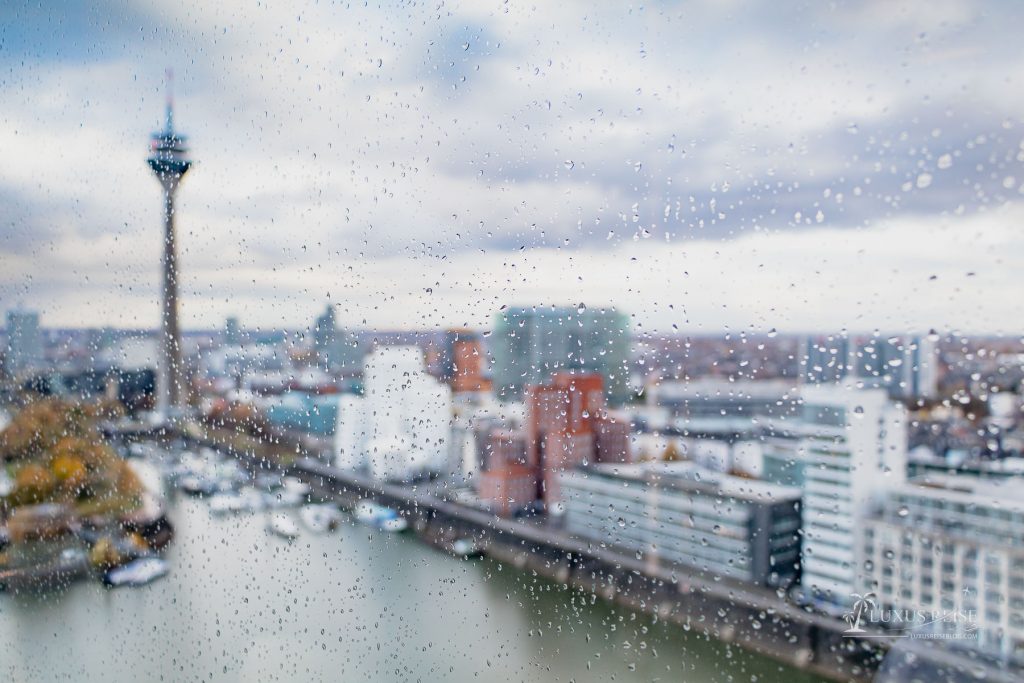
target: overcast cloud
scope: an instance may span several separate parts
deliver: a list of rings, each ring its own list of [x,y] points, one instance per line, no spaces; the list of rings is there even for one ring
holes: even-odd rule
[[[640,329],[942,329],[1015,333],[1024,314],[1024,209],[1024,93],[1023,10],[1015,3],[928,2],[810,3],[777,8],[778,3],[572,3],[473,2],[388,5],[186,2],[92,3],[92,8],[57,10],[6,2],[0,14],[0,306],[23,302],[43,312],[45,325],[155,326],[158,316],[160,189],[144,163],[149,133],[162,123],[164,66],[175,67],[178,128],[189,135],[197,163],[178,195],[185,327],[217,326],[231,313],[250,326],[305,326],[329,297],[346,327],[427,328],[457,324],[486,325],[503,303],[616,305],[633,315]]]

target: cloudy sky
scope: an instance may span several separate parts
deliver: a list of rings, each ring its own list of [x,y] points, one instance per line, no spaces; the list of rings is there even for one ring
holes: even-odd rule
[[[487,325],[501,304],[619,306],[644,330],[953,330],[1018,334],[1024,312],[1024,52],[1020,48],[1024,10],[1019,4],[950,0],[810,3],[670,2],[544,3],[497,0],[388,4],[378,9],[345,2],[101,1],[69,11],[7,1],[0,12],[0,307],[37,307],[48,326],[155,326],[159,311],[160,189],[145,163],[149,134],[162,124],[164,67],[174,67],[178,127],[189,136],[196,164],[179,192],[179,241],[185,327],[218,327],[232,313],[249,326],[306,326],[328,300],[337,305],[339,322],[350,327],[425,328],[458,324]]]

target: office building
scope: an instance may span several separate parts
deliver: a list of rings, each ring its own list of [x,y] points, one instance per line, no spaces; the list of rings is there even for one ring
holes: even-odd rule
[[[983,480],[965,475],[930,475],[926,481],[913,481],[894,488],[866,520],[862,551],[867,572],[860,593],[874,592],[877,605],[884,610],[916,610],[943,615],[960,615],[957,619],[941,619],[935,626],[960,637],[977,628],[976,646],[1003,657],[1024,657],[1024,479]]]
[[[34,311],[29,311],[19,307],[14,310],[8,311],[6,317],[6,333],[7,341],[5,363],[7,374],[12,377],[17,377],[41,367],[44,357],[44,345],[39,323],[39,314]]]
[[[238,318],[234,316],[230,316],[225,320],[224,339],[224,344],[228,346],[240,346],[242,343],[242,332]]]
[[[845,334],[840,335],[821,335],[809,337],[804,342],[804,357],[802,361],[802,376],[805,382],[811,384],[825,384],[838,382],[848,375],[851,352],[850,341]]]
[[[629,334],[626,316],[612,309],[515,307],[503,310],[496,317],[494,331],[490,343],[494,360],[493,379],[499,400],[508,401],[521,399],[527,386],[541,384],[557,372],[568,370],[591,372],[602,376],[609,402],[619,404],[628,398],[628,356]]]
[[[538,496],[550,511],[561,501],[559,485],[560,474],[579,465],[597,460],[597,422],[611,419],[606,412],[602,377],[595,373],[565,371],[554,374],[548,383],[528,386],[526,390],[526,412],[527,463],[538,471]],[[609,427],[607,452],[617,448],[619,440]],[[628,461],[628,453],[616,459]]]
[[[665,408],[678,425],[689,427],[691,421],[712,420],[720,421],[724,418],[742,418],[747,425],[754,418],[784,418],[795,417],[799,412],[798,387],[795,380],[741,380],[735,381],[725,378],[707,377],[689,381],[665,380],[650,383],[645,390],[647,405]]]
[[[312,330],[313,344],[313,350],[319,365],[330,370],[347,374],[357,373],[362,366],[362,361],[359,350],[359,346],[354,337],[337,328],[334,307],[328,303],[323,314],[315,318]]]
[[[810,337],[805,340],[802,378],[806,384],[821,384],[836,383],[848,378],[856,379],[862,386],[885,389],[892,398],[914,399],[918,398],[931,399],[937,397],[940,361],[935,337],[930,336],[892,335],[875,334],[849,337],[845,334],[839,335]]]
[[[339,468],[366,471],[377,480],[404,481],[441,473],[448,465],[450,428],[452,420],[452,403],[450,388],[427,373],[422,351],[416,346],[379,347],[367,356],[364,367],[364,392],[362,396],[345,395],[339,400],[335,438],[336,463]]]
[[[870,506],[885,495],[886,491],[905,482],[907,457],[905,409],[891,401],[883,389],[859,389],[848,383],[829,385],[806,386],[802,389],[803,403],[801,450],[803,458],[803,544],[802,583],[805,595],[819,602],[841,605],[848,604],[859,585],[857,579],[864,518]]]
[[[706,470],[691,463],[658,463],[619,465],[593,464],[560,474],[566,528],[572,535],[633,555],[640,552],[650,563],[687,565],[711,578],[724,577],[769,587],[788,587],[796,581],[800,569],[800,490]]]
[[[491,387],[481,335],[475,331],[463,329],[447,330],[442,340],[438,360],[441,378],[450,384],[455,393],[464,395],[490,391]]]
[[[484,447],[487,452],[486,467],[479,477],[478,496],[484,502],[497,514],[507,516],[532,505],[537,500],[537,470],[527,463],[527,439],[524,431],[505,427],[495,427],[487,433]]]

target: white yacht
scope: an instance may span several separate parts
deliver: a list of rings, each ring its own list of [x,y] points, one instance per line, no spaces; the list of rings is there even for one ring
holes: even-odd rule
[[[407,521],[391,508],[369,501],[362,501],[355,506],[354,511],[356,519],[362,523],[375,527],[381,530],[392,532],[404,532],[408,527]]]
[[[337,529],[341,522],[342,518],[340,511],[332,505],[328,504],[309,504],[300,508],[299,513],[300,518],[306,528],[315,533],[320,533]]]
[[[119,567],[108,570],[102,579],[108,586],[142,586],[167,574],[169,570],[168,563],[160,558],[152,557],[148,557],[135,560]]]
[[[268,531],[281,537],[290,540],[298,537],[300,530],[294,521],[287,515],[283,513],[276,513],[271,515],[266,526]]]

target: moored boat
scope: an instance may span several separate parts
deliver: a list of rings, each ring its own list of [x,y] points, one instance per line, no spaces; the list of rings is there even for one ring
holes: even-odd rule
[[[407,521],[391,508],[369,501],[362,501],[355,506],[354,513],[357,520],[363,523],[385,531],[394,532],[404,532],[408,527]]]
[[[482,550],[476,542],[470,538],[459,538],[454,541],[452,545],[452,551],[456,556],[469,558],[482,556]]]
[[[130,562],[121,566],[110,569],[103,575],[103,582],[110,587],[124,586],[139,586],[147,584],[167,574],[169,570],[168,563],[160,558],[152,557],[145,557]]]
[[[300,530],[293,520],[288,516],[281,513],[271,515],[266,526],[268,531],[281,537],[290,540],[298,537]]]
[[[299,516],[305,526],[311,531],[318,533],[335,530],[340,524],[342,519],[340,511],[332,505],[326,504],[310,504],[302,507],[299,511]]]

